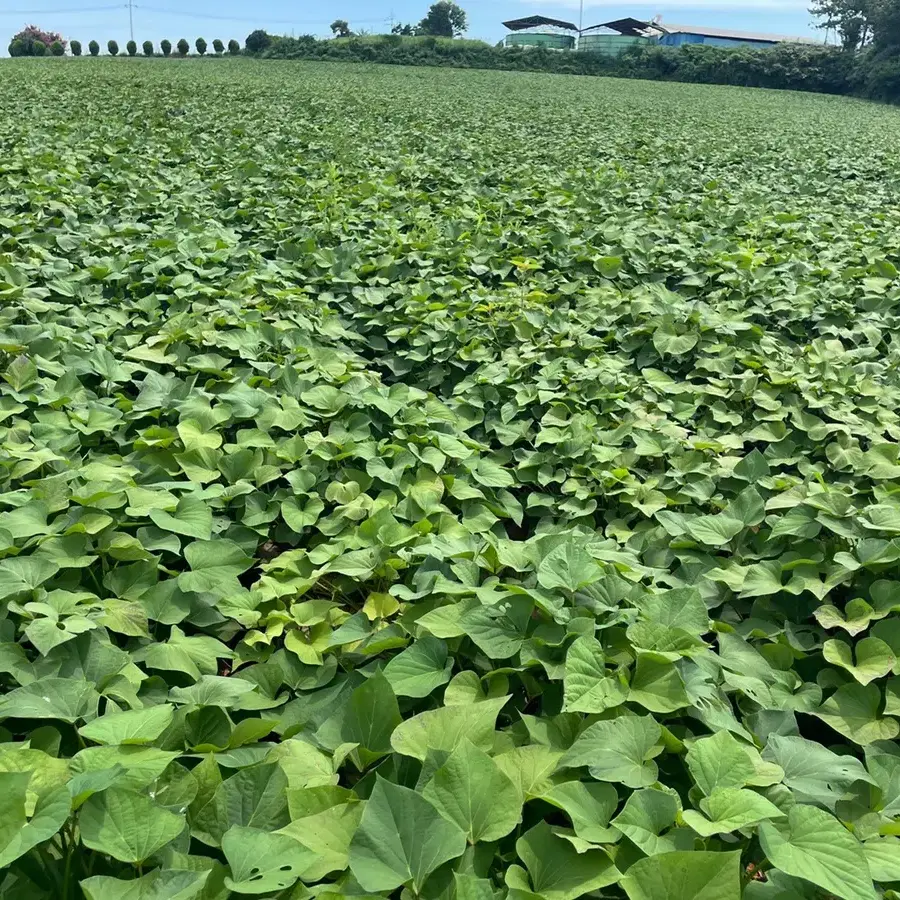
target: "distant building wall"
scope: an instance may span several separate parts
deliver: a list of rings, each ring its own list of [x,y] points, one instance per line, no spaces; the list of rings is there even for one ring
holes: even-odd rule
[[[778,42],[774,41],[749,40],[738,38],[714,37],[683,32],[664,34],[660,39],[660,44],[667,46],[681,46],[687,44],[701,44],[720,47],[731,48],[745,46],[760,49],[775,47]]]
[[[506,36],[503,43],[508,47],[540,47],[557,50],[573,50],[575,46],[575,36],[563,34],[518,32]]]
[[[628,48],[636,45],[656,43],[652,38],[602,34],[582,34],[578,42],[578,51],[596,53],[608,56],[617,56]]]

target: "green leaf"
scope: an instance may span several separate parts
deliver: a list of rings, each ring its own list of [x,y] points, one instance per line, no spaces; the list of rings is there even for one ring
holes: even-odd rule
[[[466,848],[466,835],[457,825],[443,818],[433,804],[416,792],[378,777],[350,847],[349,864],[354,877],[366,891],[375,892],[391,891],[408,883],[415,893],[419,894],[427,876],[445,862],[460,856]]]
[[[465,738],[486,752],[493,748],[496,718],[507,701],[507,696],[465,705],[448,706],[424,712],[403,721],[391,734],[391,746],[398,753],[424,761],[430,751],[441,751],[452,752]]]
[[[112,787],[90,797],[82,807],[79,820],[82,841],[86,846],[123,862],[140,864],[180,835],[185,826],[184,818],[158,806],[146,795],[118,787]]]
[[[481,841],[496,841],[510,832],[521,821],[522,799],[515,785],[504,775],[491,758],[467,739],[463,740],[434,774],[422,793],[447,819],[457,824],[465,833],[470,843]]]
[[[764,759],[778,764],[784,770],[784,783],[794,792],[798,802],[817,803],[834,810],[835,804],[853,783],[859,780],[875,783],[859,760],[850,755],[834,753],[821,745],[798,736],[771,734],[762,755]]]
[[[7,718],[22,718],[55,719],[70,723],[93,717],[97,712],[99,697],[93,685],[86,681],[76,679],[48,677],[11,691],[0,699],[0,720]]]
[[[86,900],[192,900],[203,897],[201,893],[210,874],[208,871],[170,870],[157,869],[139,878],[121,879],[108,876],[94,876],[79,882]]]
[[[697,851],[693,852],[671,852],[639,860],[631,866],[621,884],[630,900],[710,900],[740,900],[741,894],[740,863],[741,852],[720,852]]]
[[[79,733],[88,740],[101,744],[145,744],[156,740],[172,722],[174,709],[171,705],[163,704],[143,709],[109,713],[79,728]]]
[[[546,823],[540,822],[516,841],[516,852],[526,867],[532,891],[546,900],[571,900],[617,882],[621,875],[607,854],[599,848],[592,848],[580,853],[565,839],[554,834]]]
[[[807,880],[843,900],[874,900],[875,894],[863,846],[834,817],[822,810],[810,806],[796,805],[789,810],[787,825],[781,826],[768,822],[762,822],[759,827],[759,838],[763,851],[774,866],[789,875]]]
[[[49,839],[59,831],[70,814],[71,802],[68,790],[63,786],[39,794],[30,818],[26,815],[28,807],[27,794],[33,777],[31,772],[0,772],[0,868],[4,868],[39,844]]]
[[[628,700],[656,713],[669,713],[691,704],[681,674],[674,663],[660,654],[649,651],[638,651],[636,668],[632,677]]]
[[[541,561],[537,571],[538,583],[546,590],[564,589],[572,592],[598,581],[603,575],[602,570],[584,548],[572,542],[565,542],[552,549]]]
[[[178,576],[178,585],[181,590],[200,592],[225,593],[235,588],[237,577],[253,565],[253,560],[244,553],[243,549],[232,541],[222,538],[214,540],[198,540],[184,548],[184,555],[191,568],[191,572],[184,572]]]
[[[594,844],[613,843],[618,839],[617,829],[606,827],[618,804],[618,796],[615,789],[608,783],[568,781],[550,787],[541,794],[540,798],[563,810],[570,819],[576,835],[584,840]]]
[[[4,560],[3,566],[0,570],[0,599],[26,591],[32,591],[52,577],[59,571],[59,565],[50,559],[33,556],[24,556]]]
[[[900,838],[893,836],[869,838],[862,845],[871,876],[875,882],[893,882],[900,881]]]
[[[593,636],[584,635],[575,640],[567,652],[564,683],[565,710],[588,713],[599,713],[619,705],[626,699],[628,692],[628,683],[619,672],[607,670],[602,646]]]
[[[391,752],[391,735],[402,720],[396,698],[389,682],[381,670],[352,692],[348,701],[341,731],[343,741],[357,744],[374,754],[386,754]]]
[[[448,657],[446,642],[426,634],[421,637],[408,648],[390,660],[383,671],[396,696],[419,698],[425,698],[436,689],[450,680],[454,661]]]
[[[642,717],[624,716],[594,723],[581,734],[559,763],[562,767],[588,766],[592,777],[600,781],[618,782],[632,788],[643,787],[654,783],[658,776],[657,766],[652,760],[662,752],[662,729],[650,715]]]
[[[206,842],[218,847],[227,830],[235,825],[269,831],[277,830],[288,824],[289,816],[286,794],[288,779],[282,768],[275,762],[248,766],[221,782],[216,788],[212,798],[206,805],[196,811],[193,824],[198,837]]]
[[[853,661],[854,649],[841,640],[832,639],[824,642],[823,655],[826,660],[847,670],[860,684],[865,685],[888,674],[896,664],[897,658],[889,645],[876,637],[868,637],[859,641],[855,647],[856,662]]]
[[[680,808],[680,803],[676,793],[668,789],[646,788],[630,794],[622,810],[612,821],[612,825],[647,855],[653,855],[682,849],[676,841],[676,836],[662,834],[675,824]]]
[[[314,853],[286,835],[276,834],[259,829],[234,825],[222,837],[222,849],[230,868],[230,875],[224,880],[227,888],[239,894],[268,894],[289,889],[316,858]]]
[[[718,833],[727,833],[756,824],[763,820],[783,817],[781,810],[761,795],[749,790],[738,788],[716,788],[708,797],[699,803],[705,816],[693,810],[684,810],[683,815],[684,822],[703,837],[711,837]]]
[[[177,626],[173,626],[168,641],[152,643],[135,655],[138,661],[144,661],[148,667],[165,671],[173,671],[186,673],[194,679],[201,679],[202,684],[216,684],[207,679],[214,678],[218,668],[218,659],[232,659],[233,653],[226,645],[207,635],[187,635]]]
[[[714,547],[723,546],[744,529],[744,523],[735,517],[723,513],[723,514],[696,517],[688,522],[688,532],[693,539],[699,543]]]
[[[875,684],[864,685],[852,683],[842,686],[817,709],[814,714],[840,733],[855,743],[864,745],[879,740],[890,740],[900,734],[900,724],[894,719],[880,716],[879,711],[882,701],[882,693]]]
[[[694,332],[679,334],[672,322],[665,322],[659,325],[653,333],[653,344],[661,356],[681,356],[689,352],[698,344],[699,336]]]
[[[720,731],[711,736],[698,739],[689,747],[686,760],[688,768],[695,783],[705,795],[710,796],[716,789],[742,787],[752,782],[755,772],[755,768],[749,755],[741,744],[728,731]]]
[[[311,850],[316,856],[316,861],[302,874],[306,881],[318,881],[333,872],[342,871],[348,867],[350,844],[359,824],[365,805],[357,801],[356,795],[345,789],[329,786],[321,786],[289,791],[288,798],[292,821],[279,832],[288,835]]]
[[[769,475],[770,470],[768,463],[763,455],[758,449],[754,449],[738,463],[734,466],[734,474],[736,478],[755,484],[761,479]]]
[[[157,508],[150,509],[148,513],[150,520],[160,529],[204,541],[210,541],[212,526],[212,511],[202,499],[195,494],[186,494],[179,501],[174,511],[170,513],[163,509]]]

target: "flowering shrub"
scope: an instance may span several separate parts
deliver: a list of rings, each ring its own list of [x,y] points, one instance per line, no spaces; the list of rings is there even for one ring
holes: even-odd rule
[[[52,46],[56,42],[60,43],[65,51],[67,43],[59,33],[44,31],[35,25],[27,25],[23,30],[13,36],[11,43],[22,42],[16,47],[20,49],[19,55],[26,56],[43,55],[47,48]],[[43,43],[44,51],[36,50],[35,42]]]

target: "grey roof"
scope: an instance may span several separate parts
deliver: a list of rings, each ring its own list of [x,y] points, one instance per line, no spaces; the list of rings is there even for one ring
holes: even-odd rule
[[[502,23],[508,30],[517,31],[541,26],[554,27],[574,31],[578,31],[577,26],[572,23],[539,15],[535,15],[527,17],[506,21]]]
[[[737,30],[702,26],[684,25],[661,22],[654,26],[670,34],[682,33],[699,35],[705,37],[728,38],[739,40],[778,43],[795,43],[817,45],[822,45],[822,41],[809,37],[795,37],[773,34],[749,32]]]
[[[630,17],[625,18],[599,24],[583,29],[583,33],[603,28],[608,29],[617,33],[628,36],[642,36],[644,32],[653,27],[651,23]]]

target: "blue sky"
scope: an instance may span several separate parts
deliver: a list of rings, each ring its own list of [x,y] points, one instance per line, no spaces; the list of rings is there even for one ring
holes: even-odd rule
[[[243,38],[257,26],[274,33],[327,35],[329,23],[336,18],[346,18],[355,30],[364,29],[374,33],[387,31],[390,20],[415,22],[422,18],[430,0],[330,0],[321,3],[304,0],[189,0],[133,0],[134,35],[138,43],[148,38],[156,42],[166,37],[174,42],[181,37],[214,39]],[[735,28],[788,35],[822,35],[814,30],[805,0],[656,0],[652,2],[611,2],[607,0],[585,0],[584,26],[626,16],[649,19],[660,13],[665,22]],[[8,0],[0,5],[0,45],[4,54],[9,37],[28,21],[83,42],[96,38],[104,46],[111,37],[123,45],[129,36],[129,13],[121,0]],[[469,36],[496,42],[504,33],[502,20],[533,14],[543,14],[578,23],[580,0],[459,0],[470,17]]]

